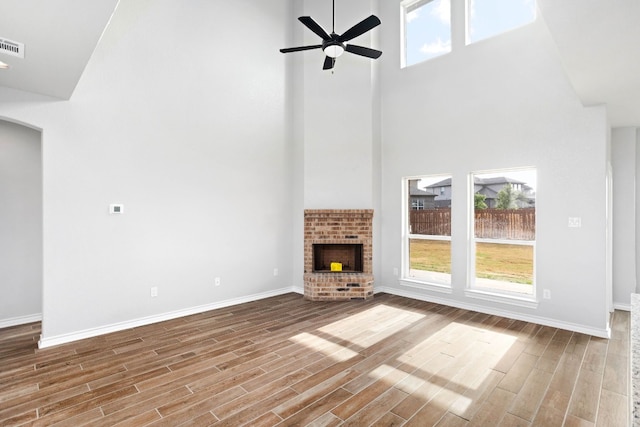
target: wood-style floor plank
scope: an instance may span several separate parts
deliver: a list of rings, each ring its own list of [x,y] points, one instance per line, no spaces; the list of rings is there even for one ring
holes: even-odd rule
[[[41,350],[37,349],[40,323],[0,329],[0,426],[253,426],[397,426],[482,427],[627,426],[628,409],[629,313],[617,311],[612,315],[612,340],[607,340],[558,329],[386,294],[377,295],[372,300],[345,302],[310,302],[295,294],[288,294],[150,325]]]

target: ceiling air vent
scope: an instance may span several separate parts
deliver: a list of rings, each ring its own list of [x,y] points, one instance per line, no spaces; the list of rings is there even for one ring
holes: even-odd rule
[[[0,37],[0,53],[2,53],[21,58],[24,58],[24,45],[25,44],[13,41]]]

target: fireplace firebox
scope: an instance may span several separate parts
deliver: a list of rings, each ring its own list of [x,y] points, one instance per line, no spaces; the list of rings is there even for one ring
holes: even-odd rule
[[[363,244],[313,244],[313,272],[317,273],[320,272],[340,272],[349,273],[347,272],[359,273],[363,272]],[[340,264],[339,270],[332,270],[332,264]]]
[[[329,209],[325,210],[304,210],[304,298],[314,301],[339,301],[368,299],[373,297],[372,248],[373,209]]]

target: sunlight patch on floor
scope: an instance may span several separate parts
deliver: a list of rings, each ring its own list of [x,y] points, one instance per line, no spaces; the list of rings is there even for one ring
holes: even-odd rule
[[[291,338],[292,341],[305,346],[315,351],[321,352],[337,361],[343,361],[358,355],[357,351],[347,348],[354,346],[359,352],[393,335],[425,317],[425,315],[408,310],[400,309],[382,304],[342,319],[338,320],[318,329],[318,335],[306,332],[301,333]],[[340,342],[346,345],[337,344]]]
[[[431,313],[433,322],[424,322],[424,339],[403,353],[376,367],[365,375],[376,381],[385,381],[399,390],[425,401],[448,401],[455,413],[464,414],[474,403],[474,397],[487,381],[492,381],[496,373],[493,369],[517,340],[517,336],[495,330],[478,323],[466,323],[452,322],[444,315]],[[292,337],[292,341],[324,354],[337,362],[345,361],[357,356],[363,351],[391,336],[405,331],[413,335],[421,332],[415,323],[425,318],[425,314],[381,304],[318,328],[316,333],[305,332]],[[472,346],[479,351],[468,351]]]
[[[305,346],[312,350],[320,352],[330,357],[338,362],[348,360],[358,355],[358,353],[343,346],[335,343],[331,341],[309,333],[304,332],[293,337],[290,339],[297,343]]]
[[[399,356],[397,360],[415,369],[410,376],[396,387],[419,397],[426,401],[446,395],[448,400],[454,397],[456,413],[464,413],[474,401],[472,397],[493,373],[492,368],[502,359],[517,340],[516,336],[498,332],[473,325],[451,322],[415,346]],[[468,352],[470,346],[477,348],[486,348],[487,351]],[[403,389],[408,385],[412,390]]]
[[[318,331],[333,336],[342,340],[347,340],[363,348],[366,348],[388,337],[393,335],[425,317],[425,315],[411,311],[397,308],[382,304],[337,321],[318,329]]]

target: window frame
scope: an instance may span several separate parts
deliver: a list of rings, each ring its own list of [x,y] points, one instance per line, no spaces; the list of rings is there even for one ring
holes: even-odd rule
[[[424,210],[425,208],[424,200],[420,199],[416,199],[411,201],[411,210]]]
[[[528,308],[538,308],[536,272],[536,243],[537,233],[532,240],[477,238],[475,234],[475,205],[474,201],[475,189],[475,176],[486,174],[502,174],[507,175],[514,172],[531,170],[535,171],[537,180],[537,168],[533,167],[508,168],[477,171],[469,173],[468,185],[469,193],[467,198],[469,205],[468,214],[469,234],[469,242],[468,249],[469,255],[467,269],[468,275],[465,296],[496,302],[507,303]],[[477,243],[505,244],[512,245],[532,246],[533,252],[532,290],[531,294],[483,286],[478,286],[476,272],[476,249]]]
[[[402,211],[402,241],[401,260],[400,283],[405,286],[436,291],[436,292],[452,294],[452,272],[449,273],[449,282],[423,279],[410,276],[411,267],[410,246],[411,240],[418,240],[448,241],[450,245],[450,261],[452,257],[451,244],[452,240],[451,236],[416,234],[412,234],[410,230],[410,214],[411,210],[409,206],[411,201],[410,191],[410,181],[426,178],[437,178],[445,179],[450,178],[453,184],[453,174],[437,174],[433,175],[424,175],[405,177],[402,180],[402,190],[403,194],[402,201],[403,206]]]
[[[452,53],[453,49],[453,46],[450,47],[449,51],[430,57],[414,63],[408,64],[407,61],[407,14],[437,0],[404,0],[400,2],[400,16],[401,20],[400,25],[400,31],[401,47],[400,51],[401,57],[400,68],[402,69],[423,63],[446,55]],[[453,27],[450,22],[449,40],[452,44],[453,40]],[[453,12],[453,8],[450,3],[451,15]],[[452,2],[457,0],[449,0]]]

